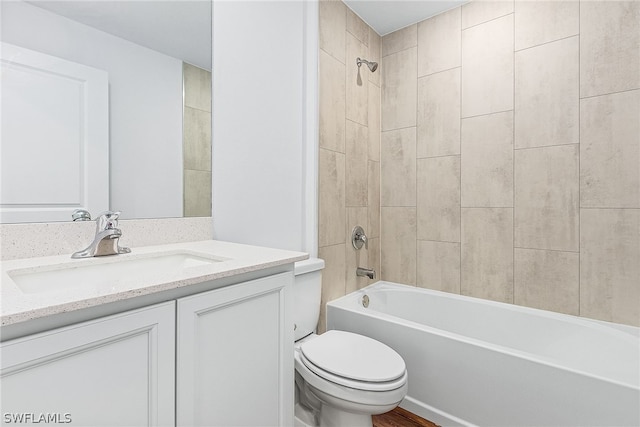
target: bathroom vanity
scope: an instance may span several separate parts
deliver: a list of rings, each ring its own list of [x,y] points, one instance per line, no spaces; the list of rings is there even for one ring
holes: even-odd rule
[[[306,258],[307,254],[212,241],[137,248],[132,254],[73,261],[64,256],[15,260],[2,263],[2,342],[0,346],[3,423],[14,422],[14,416],[33,422],[44,419],[83,425],[163,425],[290,425],[293,421],[293,325],[291,314],[293,263]]]

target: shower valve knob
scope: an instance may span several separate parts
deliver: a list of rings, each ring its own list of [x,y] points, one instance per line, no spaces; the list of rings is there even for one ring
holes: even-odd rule
[[[357,250],[361,249],[364,244],[366,250],[368,248],[368,239],[365,233],[363,228],[360,226],[356,226],[352,231],[351,239],[353,247]]]

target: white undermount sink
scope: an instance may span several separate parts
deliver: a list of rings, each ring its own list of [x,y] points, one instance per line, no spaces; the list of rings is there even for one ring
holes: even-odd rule
[[[109,289],[123,282],[131,283],[162,276],[173,276],[194,268],[215,264],[227,260],[203,255],[186,252],[167,252],[155,254],[149,254],[138,257],[131,257],[119,255],[87,259],[56,265],[8,271],[8,274],[22,292],[30,294],[56,292],[73,289],[85,288],[98,289],[102,288]]]

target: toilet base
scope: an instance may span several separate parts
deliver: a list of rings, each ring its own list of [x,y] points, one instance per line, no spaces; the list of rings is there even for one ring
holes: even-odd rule
[[[313,411],[298,403],[295,404],[294,419],[294,427],[318,427],[318,424],[315,413]]]
[[[353,427],[372,427],[372,418],[370,414],[361,414],[351,413],[326,405],[324,405],[320,413],[320,420],[319,425],[323,427],[342,427],[346,426]]]
[[[342,427],[346,426],[353,427],[372,427],[372,419],[371,415],[365,414],[355,414],[342,411],[325,405],[320,413],[319,422],[316,419],[315,413],[302,405],[297,404],[295,410],[294,427]]]
[[[301,396],[305,403],[317,413],[318,427],[372,427],[372,415],[384,413],[393,409],[399,405],[400,401],[382,405],[375,405],[352,402],[337,398],[318,389],[312,386],[308,382],[303,382],[301,390],[303,394]],[[405,397],[407,385],[405,384],[402,389],[401,395]]]

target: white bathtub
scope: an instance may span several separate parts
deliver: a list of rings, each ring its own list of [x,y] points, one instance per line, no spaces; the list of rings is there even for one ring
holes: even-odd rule
[[[327,328],[356,332],[376,339],[394,348],[405,359],[409,375],[409,393],[401,406],[441,425],[516,426],[640,426],[640,329],[517,306],[386,282],[377,283],[329,303],[327,311]],[[369,308],[362,307],[363,295],[369,296]]]

